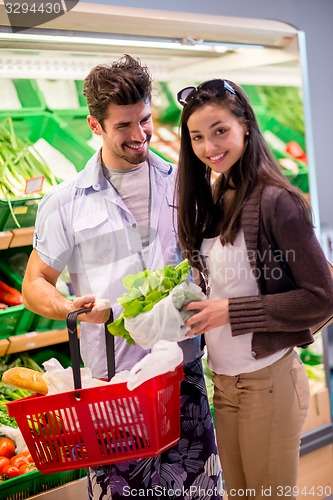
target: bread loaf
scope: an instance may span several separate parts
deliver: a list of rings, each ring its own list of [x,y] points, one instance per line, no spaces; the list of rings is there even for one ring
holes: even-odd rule
[[[27,390],[31,392],[46,395],[48,391],[48,388],[42,377],[43,373],[28,368],[22,367],[13,367],[3,373],[2,382],[8,385],[18,388]]]

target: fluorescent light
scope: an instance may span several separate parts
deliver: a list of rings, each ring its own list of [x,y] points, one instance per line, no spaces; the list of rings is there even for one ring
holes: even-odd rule
[[[164,49],[169,49],[183,51],[224,52],[229,49],[223,45],[207,44],[201,41],[196,43],[186,43],[186,40],[181,42],[177,40],[173,41],[168,41],[141,39],[129,39],[107,38],[75,36],[36,34],[8,33],[0,33],[0,40],[9,40],[13,42],[38,42],[64,44],[90,45],[99,46],[104,45],[126,47],[134,47]]]

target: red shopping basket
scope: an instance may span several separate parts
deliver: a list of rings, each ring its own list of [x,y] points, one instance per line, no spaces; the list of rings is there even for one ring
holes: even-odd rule
[[[71,354],[73,369],[75,390],[50,396],[33,395],[7,404],[8,414],[16,420],[38,470],[44,473],[50,473],[108,464],[116,462],[155,456],[177,443],[180,436],[180,383],[183,378],[183,370],[181,365],[173,371],[155,377],[145,382],[131,392],[124,383],[100,386],[96,388],[81,389],[80,371],[77,367],[77,349],[75,356],[71,347]],[[74,312],[76,316],[84,310]]]

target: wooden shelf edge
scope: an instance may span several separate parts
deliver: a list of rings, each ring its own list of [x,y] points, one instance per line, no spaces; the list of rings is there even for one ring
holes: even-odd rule
[[[25,246],[32,245],[33,241],[33,236],[35,228],[33,227],[29,227],[27,228],[23,228],[15,229],[11,231],[13,236],[10,242],[9,246],[10,248],[15,247]]]
[[[44,347],[68,341],[68,333],[67,329],[55,329],[57,330],[52,330],[40,332],[29,332],[25,334],[14,336],[8,337],[9,344],[7,349],[6,354],[21,352],[26,350],[30,350],[41,347]]]
[[[1,339],[0,342],[0,356],[4,356],[7,352],[9,345],[9,341],[6,339]]]
[[[0,231],[0,250],[3,250],[9,248],[9,246],[12,240],[13,236],[12,232],[8,231]]]

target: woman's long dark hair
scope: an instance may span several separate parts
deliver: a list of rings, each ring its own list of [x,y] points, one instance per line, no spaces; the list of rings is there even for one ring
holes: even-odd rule
[[[204,88],[198,89],[183,108],[180,127],[181,141],[180,154],[177,175],[175,202],[178,207],[178,235],[184,258],[188,258],[189,262],[195,267],[202,271],[202,265],[199,255],[200,247],[204,238],[209,238],[220,235],[222,244],[233,243],[240,228],[241,214],[245,202],[258,183],[275,185],[284,188],[297,197],[306,214],[308,222],[312,224],[311,211],[309,205],[300,191],[290,184],[281,171],[279,166],[270,151],[260,130],[254,112],[246,95],[242,89],[231,81],[225,80],[235,89],[236,95],[223,88],[223,83],[221,79],[219,91],[216,91],[216,79],[213,86],[209,89],[209,82],[204,84]],[[211,170],[194,154],[187,124],[192,113],[206,104],[216,104],[230,111],[245,126],[249,133],[246,138],[243,156],[235,163],[226,176],[222,174],[212,185],[211,178]],[[230,203],[224,204],[224,195],[228,189],[234,189],[234,195]]]

